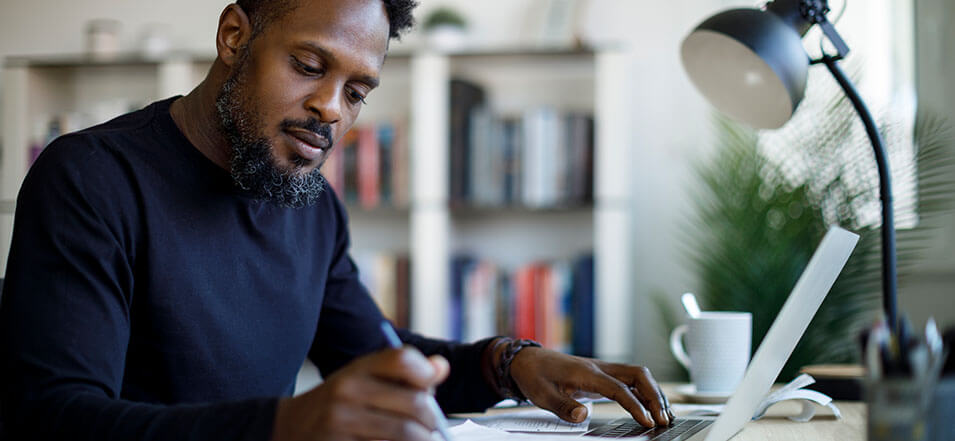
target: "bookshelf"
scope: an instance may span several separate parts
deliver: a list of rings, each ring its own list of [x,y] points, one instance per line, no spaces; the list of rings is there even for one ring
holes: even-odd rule
[[[427,335],[446,336],[451,332],[441,313],[448,310],[449,262],[454,254],[465,250],[507,266],[538,259],[564,258],[588,249],[595,255],[595,335],[597,356],[612,360],[627,360],[632,357],[631,332],[630,211],[631,191],[629,183],[630,149],[627,94],[629,58],[617,51],[501,50],[462,53],[418,53],[411,59],[411,109],[413,157],[411,218],[410,222],[413,269],[412,328]],[[451,78],[462,78],[481,85],[487,92],[487,101],[495,114],[519,113],[533,106],[549,106],[560,110],[591,112],[594,117],[594,202],[568,207],[451,207],[449,191],[449,86]]]
[[[630,148],[627,94],[629,58],[612,50],[515,49],[510,48],[450,53],[420,51],[390,54],[384,69],[382,86],[372,96],[356,125],[405,120],[410,155],[409,176],[409,200],[406,206],[369,208],[348,204],[354,254],[384,251],[411,256],[411,329],[426,335],[445,338],[452,333],[446,315],[449,305],[450,263],[454,255],[464,251],[511,268],[538,259],[562,259],[585,253],[594,254],[596,355],[611,360],[631,359],[631,282]],[[460,77],[481,85],[487,92],[487,103],[495,114],[516,115],[536,105],[594,115],[593,200],[577,203],[542,206],[508,205],[453,205],[450,198],[449,105],[451,80]],[[3,156],[0,180],[0,267],[5,269],[16,194],[29,165],[29,148],[46,122],[59,113],[93,109],[98,114],[84,116],[90,124],[171,95],[186,93],[202,79],[211,62],[210,56],[181,54],[157,61],[128,55],[104,62],[81,57],[24,57],[7,60],[3,71],[2,136]]]
[[[74,131],[106,120],[164,97],[186,93],[199,83],[211,64],[212,57],[187,54],[172,54],[162,59],[150,59],[134,54],[125,54],[106,60],[75,55],[30,57],[10,57],[5,60],[0,80],[4,86],[0,108],[0,128],[2,152],[0,163],[0,270],[5,272],[12,231],[16,197],[31,160],[31,146],[45,143],[51,121],[56,121],[62,131]]]

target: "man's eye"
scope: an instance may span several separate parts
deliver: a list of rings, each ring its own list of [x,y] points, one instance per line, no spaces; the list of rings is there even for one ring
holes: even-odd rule
[[[303,73],[307,75],[311,75],[315,76],[324,74],[324,69],[315,67],[306,64],[294,57],[292,58],[293,63],[298,70]]]
[[[362,94],[355,90],[351,90],[348,92],[349,100],[354,104],[356,104],[360,102],[363,104],[368,104],[365,100],[366,97],[362,95]]]

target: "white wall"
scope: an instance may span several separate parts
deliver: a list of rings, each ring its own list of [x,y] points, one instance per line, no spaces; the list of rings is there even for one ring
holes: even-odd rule
[[[0,0],[0,55],[72,54],[84,50],[85,25],[90,19],[105,18],[116,19],[122,22],[121,34],[124,48],[131,49],[136,47],[143,31],[150,25],[157,24],[167,26],[177,48],[210,52],[214,49],[214,33],[220,12],[226,1],[150,0],[84,0],[80,2],[57,0]]]
[[[948,118],[949,122],[955,126],[955,84],[952,80],[952,75],[955,70],[955,3],[950,0],[916,0],[917,80],[919,111],[929,115]],[[932,315],[950,326],[955,326],[955,308],[952,304],[955,287],[955,213],[951,213],[938,221],[932,248],[928,252],[928,258],[919,273],[905,281],[900,287],[900,303],[902,308],[910,312],[917,323]]]

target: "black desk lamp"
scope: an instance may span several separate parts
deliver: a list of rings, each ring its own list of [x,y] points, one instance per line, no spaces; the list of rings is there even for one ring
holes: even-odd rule
[[[882,205],[882,234],[883,306],[891,331],[897,331],[896,270],[896,257],[891,180],[884,143],[874,120],[855,87],[837,63],[848,54],[849,48],[826,17],[829,9],[827,0],[773,0],[763,10],[750,8],[726,10],[705,20],[688,35],[682,44],[682,61],[691,81],[714,106],[735,119],[757,128],[768,129],[779,128],[790,119],[804,95],[809,64],[824,64],[839,83],[862,120],[874,150],[880,177],[880,194]],[[810,60],[800,40],[813,25],[818,25],[837,51],[835,55],[824,54],[819,60]]]

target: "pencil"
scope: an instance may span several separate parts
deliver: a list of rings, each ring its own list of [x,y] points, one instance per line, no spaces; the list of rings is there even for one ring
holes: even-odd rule
[[[448,428],[448,423],[436,400],[433,395],[428,395],[428,404],[436,418],[437,426],[437,430],[441,436],[446,441],[453,441]],[[381,329],[390,347],[397,349],[401,348],[402,344],[396,332],[388,321],[381,322]]]

